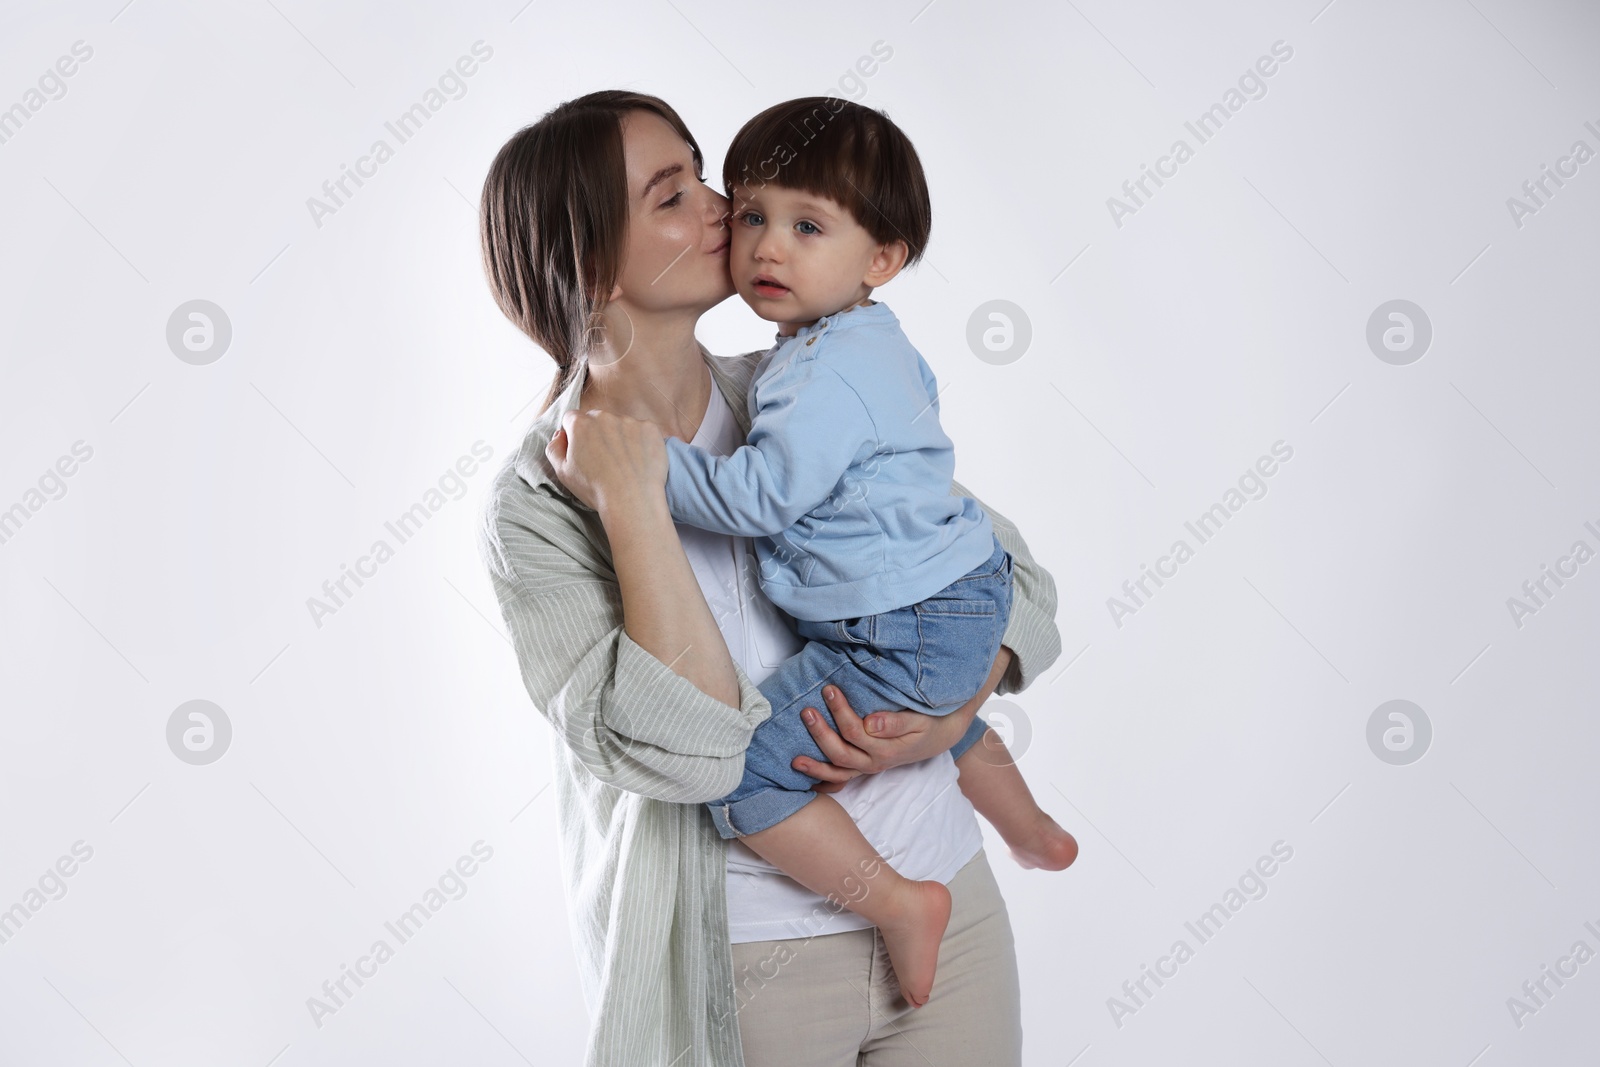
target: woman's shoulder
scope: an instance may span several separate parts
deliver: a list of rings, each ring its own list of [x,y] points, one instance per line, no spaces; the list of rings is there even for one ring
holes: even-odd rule
[[[772,349],[756,350],[728,357],[714,356],[701,345],[714,379],[728,403],[741,435],[746,435],[750,432],[751,416],[747,401],[752,381],[760,367],[764,358]]]
[[[610,553],[598,515],[566,490],[557,479],[544,451],[560,419],[551,423],[549,410],[541,414],[514,452],[503,460],[481,499],[475,533],[480,557],[494,574],[518,581],[552,577],[554,572],[605,573]]]
[[[770,349],[763,349],[730,356],[716,356],[701,346],[714,375],[723,378],[726,386],[732,387],[737,394],[742,396],[747,390],[756,369],[762,358]]]
[[[548,511],[552,508],[582,506],[561,484],[546,454],[546,449],[556,430],[560,428],[561,416],[554,404],[539,415],[511,454],[501,464],[490,484],[488,498],[492,510]]]
[[[510,579],[519,574],[519,559],[525,568],[530,549],[558,540],[562,528],[575,533],[579,525],[575,512],[561,503],[540,483],[530,484],[522,469],[523,460],[520,449],[503,461],[480,501],[475,532],[480,557],[493,573]]]

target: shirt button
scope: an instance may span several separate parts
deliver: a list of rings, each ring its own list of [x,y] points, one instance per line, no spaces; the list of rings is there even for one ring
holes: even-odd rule
[[[808,338],[806,342],[808,346],[814,343],[817,337],[813,336]]]

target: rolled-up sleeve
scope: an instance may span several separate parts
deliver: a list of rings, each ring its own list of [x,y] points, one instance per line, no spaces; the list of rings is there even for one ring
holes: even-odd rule
[[[996,537],[1013,558],[1013,605],[1002,644],[1013,651],[1013,660],[994,691],[995,695],[1006,695],[1024,690],[1059,658],[1062,648],[1060,633],[1055,621],[1057,594],[1054,577],[1035,560],[1017,526],[957,482],[952,481],[951,494],[975,499],[990,518]]]
[[[754,727],[771,715],[769,703],[736,663],[741,706],[732,708],[705,693],[630,638],[624,629],[621,596],[617,581],[575,512],[550,498],[506,484],[496,487],[478,530],[480,553],[489,571],[528,694],[565,745],[597,780],[627,791],[674,803],[704,803],[731,793],[742,777],[745,751]]]

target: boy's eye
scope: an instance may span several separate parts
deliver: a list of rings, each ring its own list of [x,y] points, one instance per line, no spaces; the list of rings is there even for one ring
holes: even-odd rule
[[[739,214],[737,218],[743,221],[748,225],[755,226],[761,225],[764,220],[760,214],[753,211],[746,211]]]
[[[802,234],[809,235],[821,232],[812,222],[802,220],[796,224]]]

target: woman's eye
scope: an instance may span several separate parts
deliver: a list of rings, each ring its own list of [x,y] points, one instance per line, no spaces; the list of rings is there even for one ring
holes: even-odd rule
[[[683,199],[684,194],[681,190],[667,201],[663,203],[662,207],[669,207],[674,206]]]
[[[802,221],[796,224],[797,228],[801,228],[800,233],[807,235],[812,235],[816,233],[820,233],[820,230],[812,223],[808,221]]]

